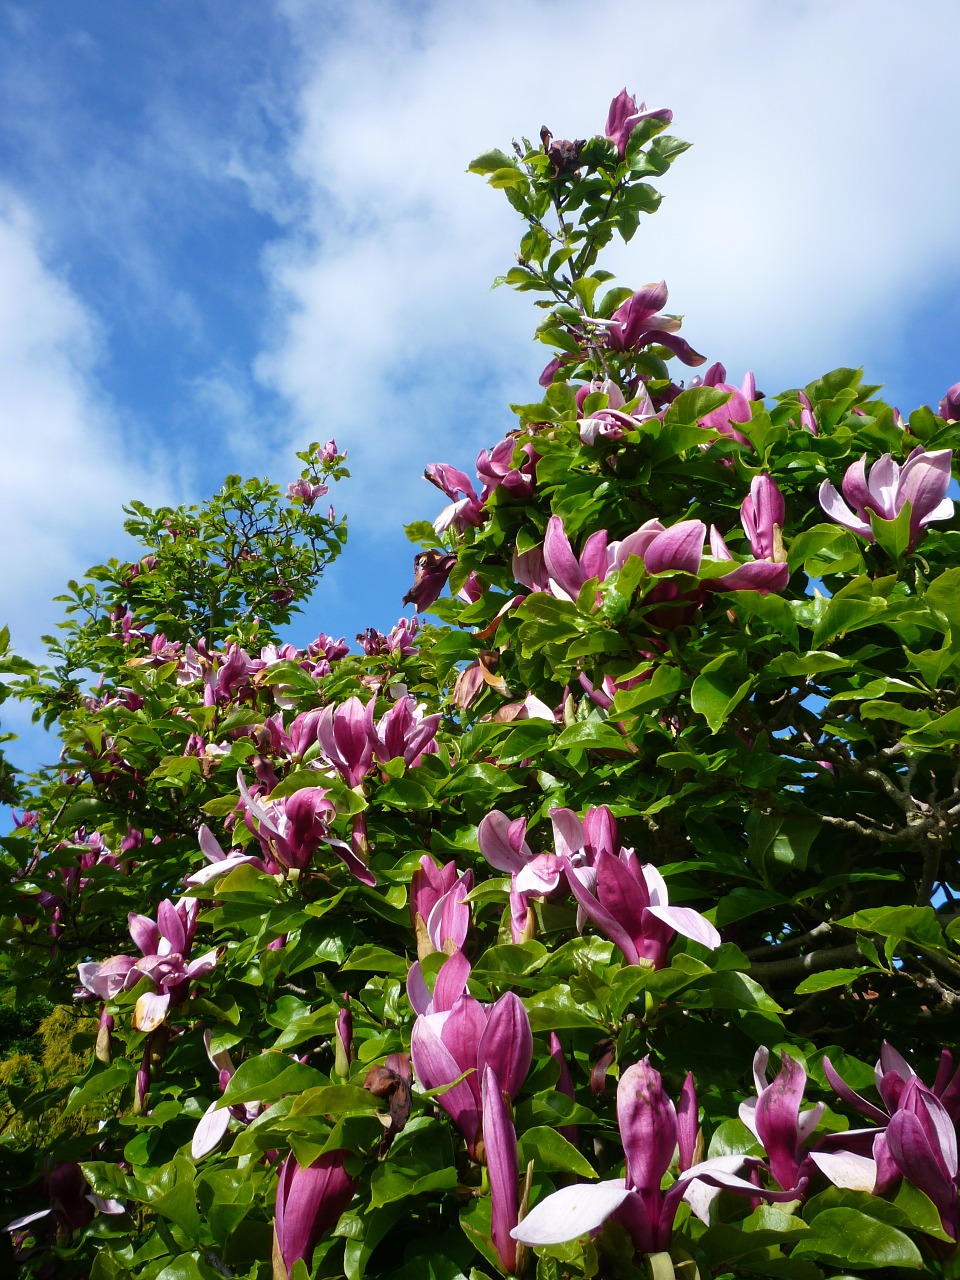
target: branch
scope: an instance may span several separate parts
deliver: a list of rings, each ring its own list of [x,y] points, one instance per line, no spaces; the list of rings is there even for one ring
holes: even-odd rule
[[[844,946],[810,952],[805,955],[752,964],[748,975],[760,982],[773,982],[817,972],[844,965],[861,958],[861,954],[855,943]]]

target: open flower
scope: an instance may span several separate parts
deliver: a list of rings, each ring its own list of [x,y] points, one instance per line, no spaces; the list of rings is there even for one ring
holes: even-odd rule
[[[131,990],[145,978],[153,985],[155,991],[143,993],[136,1002],[132,1024],[137,1031],[152,1032],[163,1022],[169,1009],[187,998],[192,981],[215,969],[219,954],[215,949],[193,960],[189,960],[200,906],[194,898],[185,897],[176,902],[166,900],[160,903],[156,921],[137,913],[129,913],[128,920],[131,937],[141,952],[141,957],[115,956],[103,962],[85,962],[77,966],[81,985],[104,1000],[111,999],[124,990]]]
[[[630,135],[637,124],[644,119],[654,119],[662,121],[665,126],[673,121],[673,112],[668,108],[647,111],[645,101],[638,105],[635,97],[629,94],[625,88],[611,101],[604,130],[605,136],[613,142],[621,158],[625,156]]]
[[[712,1194],[702,1195],[693,1185],[698,1179],[713,1188],[724,1188],[755,1196],[758,1188],[735,1172],[746,1162],[742,1156],[730,1156],[691,1164],[697,1136],[697,1104],[692,1077],[688,1076],[677,1108],[663,1090],[661,1077],[646,1058],[624,1071],[617,1090],[617,1119],[626,1157],[624,1178],[565,1187],[542,1200],[510,1234],[517,1240],[531,1246],[562,1243],[598,1229],[607,1218],[615,1216],[630,1234],[638,1253],[649,1254],[667,1249],[679,1203],[686,1197],[697,1215],[706,1219]],[[680,1176],[664,1192],[661,1184],[678,1148]]]
[[[607,325],[606,345],[615,352],[629,352],[654,343],[667,347],[687,365],[694,366],[704,363],[705,357],[694,351],[685,340],[676,336],[681,324],[678,318],[661,314],[662,307],[666,305],[668,292],[665,281],[649,285],[636,292],[616,309]]]
[[[887,453],[874,463],[867,475],[865,454],[847,469],[842,483],[843,499],[830,481],[823,481],[819,491],[820,505],[830,518],[869,542],[875,541],[870,515],[886,521],[896,521],[906,503],[910,503],[910,525],[908,549],[914,549],[928,523],[952,518],[955,504],[946,496],[951,477],[952,450],[928,451],[917,445],[901,468]]]
[[[584,912],[622,952],[629,964],[647,964],[658,969],[666,963],[667,952],[675,934],[679,933],[711,949],[718,947],[721,941],[719,933],[701,914],[691,908],[670,906],[665,882],[657,869],[649,864],[642,864],[632,849],[621,849],[618,856],[603,848],[596,858],[594,891],[585,883],[583,869],[578,873],[567,856],[562,859],[571,890]]]

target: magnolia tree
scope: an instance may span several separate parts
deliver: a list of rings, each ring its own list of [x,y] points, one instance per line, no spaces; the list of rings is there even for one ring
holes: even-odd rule
[[[645,109],[624,91],[612,103],[604,132],[587,140],[525,139],[470,165],[508,198],[524,224],[518,256],[503,282],[534,295],[549,356],[535,396],[469,473],[446,461],[426,471],[447,502],[435,521],[408,528],[421,549],[407,602],[440,622],[362,634],[360,654],[323,634],[302,650],[279,634],[346,536],[323,493],[346,469],[335,444],[308,449],[288,492],[236,478],[202,508],[129,512],[143,558],[99,567],[67,596],[67,620],[45,669],[4,658],[17,689],[62,737],[62,758],[26,786],[4,852],[5,1000],[45,999],[48,1017],[3,1065],[8,1242],[22,1276],[152,1280],[575,1277],[960,1275],[955,1043],[960,985],[956,819],[960,811],[960,539],[949,494],[960,386],[905,419],[847,368],[774,398],[695,351],[668,310],[667,285],[619,286],[596,263],[613,237],[629,240],[660,198],[651,184],[687,146],[667,133],[671,112]],[[73,1056],[47,1054],[53,1014]]]

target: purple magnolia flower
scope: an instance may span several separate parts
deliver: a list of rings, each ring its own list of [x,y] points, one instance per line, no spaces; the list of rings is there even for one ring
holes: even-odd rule
[[[606,137],[612,141],[620,157],[624,157],[630,136],[635,126],[644,119],[654,119],[662,121],[665,126],[673,121],[673,112],[668,109],[647,110],[644,101],[638,106],[636,99],[624,89],[611,101],[604,131]]]
[[[527,895],[549,895],[557,889],[563,877],[562,867],[554,854],[534,855],[525,839],[526,821],[523,817],[513,820],[497,809],[483,818],[478,828],[478,842],[481,853],[493,867],[511,874],[510,903],[511,935],[513,942],[519,944],[533,936],[534,919]]]
[[[427,715],[422,704],[417,704],[412,694],[399,697],[393,706],[375,725],[373,715],[374,699],[368,704],[366,718],[367,737],[374,755],[383,763],[401,757],[410,768],[418,765],[424,754],[434,754],[438,750],[435,739],[442,718],[439,713]]]
[[[721,363],[710,367],[703,379],[703,384],[730,393],[727,402],[699,419],[698,423],[701,427],[714,430],[747,446],[751,444],[744,434],[736,429],[736,425],[750,422],[752,417],[751,402],[757,398],[755,380],[752,372],[747,372],[740,389],[726,382],[726,371]]]
[[[523,1084],[532,1060],[532,1035],[527,1014],[518,997],[509,991],[490,1006],[485,1006],[468,994],[462,994],[448,1011],[428,1013],[417,1017],[411,1036],[411,1056],[418,1079],[426,1089],[433,1090],[452,1085],[437,1097],[437,1101],[455,1123],[466,1141],[471,1157],[475,1158],[482,1127],[482,1084],[485,1068],[493,1069],[501,1091],[513,1101]]]
[[[939,405],[939,416],[948,421],[957,421],[960,417],[960,381],[949,388]]]
[[[701,1180],[710,1188],[727,1188],[743,1194],[757,1195],[757,1187],[735,1174],[746,1158],[732,1155],[692,1165],[697,1135],[697,1104],[691,1076],[687,1077],[678,1109],[664,1092],[661,1077],[646,1058],[624,1071],[617,1088],[617,1118],[625,1153],[625,1178],[566,1187],[542,1199],[511,1233],[516,1240],[531,1246],[562,1243],[593,1231],[612,1215],[628,1230],[638,1253],[649,1254],[667,1250],[680,1200],[687,1199],[696,1214],[706,1222],[714,1192],[692,1185]],[[664,1193],[661,1184],[675,1154],[679,1150],[679,1176]]]
[[[306,1168],[301,1167],[291,1151],[282,1165],[277,1191],[275,1214],[275,1255],[279,1254],[288,1276],[296,1260],[303,1260],[309,1271],[314,1249],[324,1233],[336,1225],[355,1193],[359,1181],[346,1173],[343,1160],[351,1153],[344,1150],[327,1151]]]
[[[551,516],[548,522],[543,547],[543,563],[547,574],[550,592],[557,598],[576,601],[580,591],[587,581],[593,578],[603,582],[610,567],[607,551],[607,530],[597,531],[588,538],[579,559],[574,555],[562,521],[559,516]]]
[[[132,1020],[133,1029],[151,1033],[162,1023],[169,1009],[187,999],[191,981],[215,969],[219,953],[215,948],[192,961],[188,960],[195,934],[199,905],[194,898],[185,897],[176,902],[167,899],[160,903],[156,921],[137,913],[129,913],[128,920],[131,937],[141,952],[141,958],[116,956],[103,962],[83,962],[78,967],[79,980],[83,987],[104,1000],[112,999],[122,991],[132,989],[145,978],[153,985],[154,991],[145,993],[137,999]]]
[[[752,479],[750,492],[741,506],[741,521],[756,558],[740,565],[730,573],[708,582],[707,586],[714,591],[756,590],[761,593],[784,590],[790,576],[781,536],[785,514],[785,504],[779,488],[770,476],[762,473]],[[711,526],[710,537],[711,552],[716,560],[733,560],[725,541],[715,528]]]
[[[354,696],[337,706],[331,704],[323,708],[315,724],[315,731],[324,757],[341,775],[349,787],[356,787],[362,781],[372,762],[372,746],[370,740],[369,727],[372,716],[373,700],[365,707],[358,697]]]
[[[644,964],[660,969],[666,962],[667,952],[675,934],[679,933],[711,949],[718,947],[721,941],[719,933],[701,914],[691,908],[670,906],[665,882],[657,869],[649,864],[642,865],[632,849],[621,849],[618,856],[602,848],[596,859],[593,888],[587,886],[584,870],[576,871],[569,857],[562,858],[570,889],[585,913],[621,951],[629,964]]]
[[[588,418],[580,418],[579,429],[581,442],[592,447],[599,440],[609,440],[614,441],[622,439],[626,430],[635,429],[643,423],[659,416],[651,398],[645,387],[641,383],[641,392],[638,402],[629,414],[623,410],[624,399],[618,387],[608,379],[603,382],[596,381],[580,388],[577,394],[578,413],[588,393],[601,391],[608,395],[609,401],[607,408],[596,411]]]
[[[403,604],[412,604],[418,612],[424,612],[439,598],[457,561],[457,556],[436,550],[431,550],[417,554],[414,560],[414,584],[403,598]]]
[[[301,478],[289,484],[287,491],[287,497],[292,500],[299,499],[305,507],[312,507],[317,500],[328,492],[328,486],[323,484],[313,484],[307,479]]]
[[[669,347],[686,365],[695,366],[704,363],[705,357],[694,351],[686,341],[676,336],[680,326],[680,319],[659,313],[669,297],[665,281],[658,284],[650,284],[635,293],[615,310],[610,321],[603,323],[607,330],[606,345],[615,352],[628,352],[653,343]]]
[[[481,1082],[483,1149],[488,1170],[491,1198],[491,1238],[506,1273],[513,1276],[517,1270],[517,1244],[511,1233],[517,1226],[519,1214],[519,1160],[516,1134],[499,1080],[493,1067],[488,1064],[483,1067]]]
[[[478,455],[476,464],[478,477],[484,483],[481,497],[483,502],[497,489],[501,487],[513,497],[523,499],[530,497],[533,491],[536,465],[540,456],[531,443],[524,443],[521,447],[526,459],[519,467],[514,465],[513,459],[520,442],[513,437],[508,436],[488,451],[484,450]]]
[[[889,1043],[884,1041],[875,1070],[876,1086],[883,1108],[875,1105],[849,1087],[838,1074],[828,1058],[822,1059],[825,1075],[842,1100],[882,1127],[876,1130],[852,1131],[846,1138],[864,1137],[872,1147],[871,1157],[847,1152],[838,1154],[814,1152],[812,1158],[830,1180],[840,1186],[885,1195],[894,1188],[901,1175],[917,1181],[893,1154],[889,1140],[889,1125],[902,1107],[919,1114],[915,1093],[924,1093],[942,1109],[950,1124],[955,1126],[960,1118],[960,1071],[954,1072],[952,1054],[944,1048],[935,1081],[931,1089],[922,1081],[911,1066]],[[941,1211],[945,1227],[950,1208],[946,1203]],[[912,1122],[898,1121],[894,1138],[902,1125],[912,1127]]]
[[[739,1110],[740,1119],[762,1144],[767,1155],[769,1172],[783,1190],[801,1197],[805,1194],[811,1172],[810,1158],[803,1149],[817,1126],[825,1110],[825,1104],[819,1103],[804,1112],[800,1109],[807,1078],[804,1067],[785,1053],[781,1053],[781,1069],[773,1081],[767,1084],[768,1049],[761,1047],[754,1056],[753,1071],[758,1096],[741,1103]]]
[[[302,871],[308,867],[315,853],[322,843],[334,850],[357,880],[369,885],[377,884],[375,875],[349,844],[329,835],[329,821],[336,815],[336,808],[323,787],[305,787],[286,797],[261,801],[254,798],[238,770],[238,784],[241,798],[247,808],[246,823],[257,837],[265,854],[287,871]]]
[[[958,1146],[954,1121],[940,1100],[914,1076],[907,1083],[900,1098],[896,1112],[891,1118],[886,1131],[886,1144],[895,1166],[904,1177],[927,1195],[937,1208],[944,1230],[955,1240],[960,1239],[960,1199],[958,1195]]]
[[[954,504],[946,495],[951,477],[952,450],[928,451],[917,445],[901,468],[888,453],[876,461],[866,474],[866,454],[847,469],[842,483],[843,499],[829,481],[823,481],[819,493],[820,505],[830,518],[869,542],[876,541],[870,519],[872,514],[885,521],[894,521],[909,501],[911,510],[908,551],[914,549],[928,523],[953,518]]]
[[[458,532],[469,526],[479,526],[485,518],[482,502],[476,493],[472,483],[465,473],[447,463],[429,464],[424,473],[424,478],[431,482],[452,500],[434,522],[434,529],[438,536],[451,526]]]

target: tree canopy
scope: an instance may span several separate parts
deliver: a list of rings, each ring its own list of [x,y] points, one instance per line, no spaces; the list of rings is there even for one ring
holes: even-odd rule
[[[419,549],[405,617],[387,634],[368,629],[357,648],[323,634],[303,649],[282,634],[346,539],[346,523],[322,500],[347,467],[334,441],[306,448],[289,488],[232,476],[209,502],[183,509],[127,509],[140,559],[97,566],[63,596],[65,620],[41,667],[13,656],[0,636],[1,691],[27,700],[63,744],[59,763],[25,780],[0,769],[0,799],[20,804],[4,857],[0,1092],[8,1248],[23,1277],[478,1280],[482,1277],[822,1277],[960,1274],[955,1044],[960,983],[956,820],[960,810],[960,532],[949,493],[960,424],[960,384],[905,419],[849,368],[773,396],[695,351],[662,283],[623,287],[597,263],[614,236],[628,242],[661,201],[654,183],[684,151],[667,109],[648,110],[623,90],[596,137],[525,139],[477,157],[469,167],[507,197],[523,227],[515,264],[497,281],[532,295],[549,358],[531,402],[512,406],[516,427],[478,456],[474,475],[447,461],[426,470],[448,505],[407,532]]]

